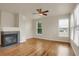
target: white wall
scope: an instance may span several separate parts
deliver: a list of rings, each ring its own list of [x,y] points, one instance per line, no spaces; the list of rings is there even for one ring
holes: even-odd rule
[[[43,38],[43,39],[49,39],[49,40],[65,41],[65,42],[69,42],[69,38],[68,37],[60,37],[58,36],[58,19],[61,18],[65,17],[64,15],[63,17],[46,17],[46,18],[41,18],[41,19],[38,19],[33,21],[34,25],[33,25],[34,27],[33,27],[34,35],[33,35],[35,38]],[[43,34],[41,35],[36,34],[36,28],[35,27],[36,27],[36,22],[39,21],[39,20],[42,21],[42,24],[43,24]],[[68,17],[66,16],[66,17]]]
[[[15,14],[14,16],[14,14],[9,12],[1,11],[1,27],[12,27],[16,26]]]
[[[25,15],[19,14],[19,22],[20,34],[20,42],[23,42],[27,39],[32,38],[32,20],[27,18]]]
[[[40,22],[41,21],[42,21],[43,27],[43,34],[41,35],[36,34],[36,23],[35,22],[37,21],[39,20],[35,20],[34,19],[34,25],[35,25],[34,29],[35,29],[34,33],[36,37],[47,38],[51,39],[52,38],[57,37],[57,31],[58,33],[57,26],[57,19],[55,18],[52,19],[52,16],[50,19],[46,17],[47,18],[39,19]],[[53,19],[54,19],[54,20],[53,21]]]

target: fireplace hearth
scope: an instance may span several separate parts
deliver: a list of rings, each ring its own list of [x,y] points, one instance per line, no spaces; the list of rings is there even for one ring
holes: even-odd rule
[[[1,32],[1,46],[3,47],[15,44],[19,42],[19,32]]]

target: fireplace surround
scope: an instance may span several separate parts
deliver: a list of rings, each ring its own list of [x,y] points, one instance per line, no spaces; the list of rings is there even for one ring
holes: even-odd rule
[[[17,31],[9,31],[7,32],[1,32],[1,46],[3,47],[11,45],[18,43],[19,43],[19,32]]]

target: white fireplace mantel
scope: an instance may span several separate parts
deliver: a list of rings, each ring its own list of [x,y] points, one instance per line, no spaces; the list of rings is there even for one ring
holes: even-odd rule
[[[20,31],[19,28],[20,27],[0,27],[0,31]]]

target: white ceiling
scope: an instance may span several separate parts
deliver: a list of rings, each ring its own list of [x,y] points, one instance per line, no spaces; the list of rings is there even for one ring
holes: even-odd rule
[[[71,3],[73,4],[69,3],[71,4],[67,3],[0,3],[0,10],[7,11],[15,13],[21,13],[25,14],[34,15],[32,13],[36,12],[36,9],[41,8],[44,10],[49,10],[48,16],[55,16],[68,14],[72,12],[76,4],[74,3],[75,4]]]

